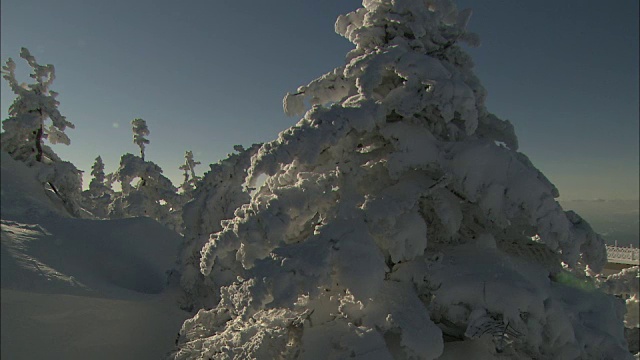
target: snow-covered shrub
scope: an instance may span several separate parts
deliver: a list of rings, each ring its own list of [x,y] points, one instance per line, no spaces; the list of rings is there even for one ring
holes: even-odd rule
[[[604,242],[577,213],[563,211],[556,200],[558,189],[517,149],[518,143],[512,125],[488,112],[484,104],[486,92],[472,71],[471,59],[459,46],[459,42],[478,43],[477,37],[465,30],[471,11],[458,11],[450,0],[365,0],[362,8],[337,19],[336,31],[356,44],[346,63],[286,96],[283,105],[287,114],[302,114],[308,101],[311,107],[296,125],[280,133],[278,139],[263,145],[251,158],[246,184],[251,186],[266,178],[247,201],[229,201],[227,210],[208,215],[216,226],[204,226],[205,195],[195,197],[194,214],[184,225],[194,233],[190,246],[198,246],[207,232],[213,232],[201,251],[200,270],[208,288],[198,287],[199,298],[220,299],[215,307],[202,309],[183,325],[174,359],[202,359],[288,358],[435,359],[446,353],[451,342],[473,341],[474,337],[491,336],[497,341],[490,355],[501,351],[514,358],[557,359],[628,358],[622,323],[624,307],[617,299],[594,289],[590,291],[558,281],[567,272],[599,271],[607,260]],[[209,176],[221,190],[211,194],[227,194],[225,179]],[[231,189],[239,189],[233,177]],[[194,281],[193,273],[182,280]]]

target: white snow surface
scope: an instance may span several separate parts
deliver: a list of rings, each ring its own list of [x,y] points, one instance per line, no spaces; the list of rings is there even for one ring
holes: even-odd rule
[[[1,358],[8,359],[50,358],[63,359],[156,359],[164,357],[171,348],[181,323],[189,315],[178,309],[176,292],[168,284],[167,270],[174,268],[181,237],[148,218],[134,218],[118,220],[95,220],[70,218],[54,197],[50,198],[37,179],[38,168],[29,168],[2,152],[1,212],[1,303],[2,319]]]

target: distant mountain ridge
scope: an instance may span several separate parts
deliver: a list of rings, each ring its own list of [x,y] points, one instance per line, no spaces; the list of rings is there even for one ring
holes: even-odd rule
[[[617,240],[618,246],[624,246],[633,245],[635,248],[640,246],[639,240],[640,236],[640,200],[636,199],[598,199],[588,200],[561,200],[560,203],[565,210],[573,210],[589,222],[595,231],[601,234],[608,244],[614,244]]]

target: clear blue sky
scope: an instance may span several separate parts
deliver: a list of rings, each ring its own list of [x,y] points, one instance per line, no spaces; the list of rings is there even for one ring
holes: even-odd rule
[[[177,185],[181,180],[179,168],[186,150],[193,150],[202,172],[232,151],[233,145],[269,141],[298,120],[284,116],[281,105],[283,95],[342,64],[352,45],[332,31],[336,17],[360,6],[356,0],[203,1],[129,0],[2,0],[1,5],[1,61],[13,57],[27,82],[28,65],[18,57],[20,47],[27,46],[40,62],[55,64],[57,78],[51,89],[59,92],[60,110],[77,128],[67,132],[72,142],[70,146],[54,146],[56,153],[88,173],[95,157],[101,154],[109,172],[115,169],[122,154],[139,150],[132,142],[130,121],[137,116],[146,119],[151,132],[146,158],[159,164]],[[459,7],[475,9],[469,27],[480,35],[483,45],[470,50],[476,64],[476,72],[489,92],[488,110],[513,122],[524,153],[559,187],[562,199],[637,199],[639,183],[638,0],[545,0],[539,1],[459,0]],[[2,120],[6,117],[13,95],[3,81],[1,101]]]

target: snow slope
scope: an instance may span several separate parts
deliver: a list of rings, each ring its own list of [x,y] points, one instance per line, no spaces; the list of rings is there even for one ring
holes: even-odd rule
[[[167,271],[173,268],[181,237],[149,218],[135,218],[116,220],[77,219],[66,216],[63,208],[54,197],[50,198],[38,182],[38,168],[28,168],[2,153],[1,214],[1,308],[2,314],[1,357],[8,359],[50,358],[69,359],[159,359],[170,350],[182,321],[188,316],[176,304],[177,293],[167,286]]]

